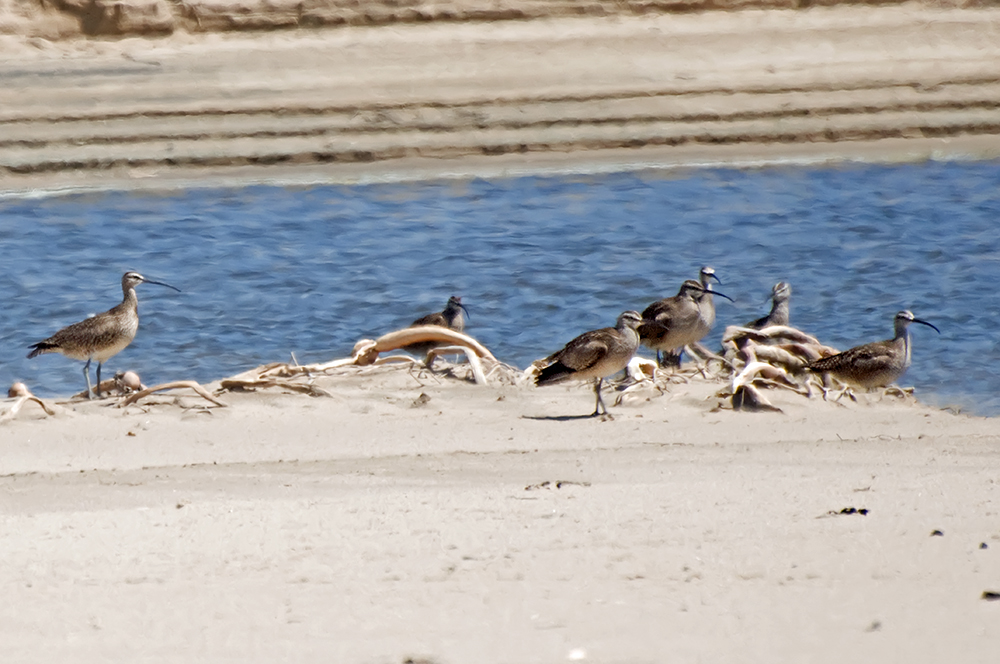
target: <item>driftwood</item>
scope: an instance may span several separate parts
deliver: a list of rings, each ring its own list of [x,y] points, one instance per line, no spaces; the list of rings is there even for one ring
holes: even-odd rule
[[[817,338],[789,326],[770,326],[759,330],[737,326],[729,326],[723,336],[723,349],[732,370],[732,382],[728,389],[718,393],[719,397],[730,398],[734,410],[767,411],[779,411],[764,396],[759,388],[772,387],[788,389],[809,397],[813,396],[809,376],[803,376],[803,370],[809,363],[826,356],[837,354],[837,350],[821,343]]]
[[[435,357],[448,354],[464,353],[468,359],[476,383],[480,385],[484,385],[488,384],[487,379],[483,371],[482,363],[476,352],[472,349],[466,346],[442,346],[430,350],[427,355],[429,361]]]
[[[741,386],[735,390],[732,396],[732,406],[735,411],[764,412],[775,412],[782,413],[781,409],[772,405],[761,392],[751,385],[747,384]]]
[[[459,346],[468,348],[481,358],[495,362],[497,361],[490,351],[473,338],[460,332],[437,326],[417,326],[401,329],[382,336],[374,342],[375,352],[380,353],[403,348],[412,344],[427,342],[438,342],[453,346]]]
[[[658,367],[655,361],[644,358],[635,355],[629,362],[626,368],[626,372],[634,381],[638,382],[646,380],[655,380]]]
[[[380,354],[404,348],[415,343],[435,342],[443,345],[428,351],[428,359],[441,355],[462,353],[467,356],[476,384],[488,385],[489,376],[505,365],[498,362],[491,352],[470,336],[440,326],[417,326],[394,331],[375,339],[362,339],[355,344],[351,357],[306,365],[282,363],[271,363],[222,380],[219,385],[221,390],[281,388],[317,396],[333,396],[315,385],[296,382],[300,378],[318,375],[328,375],[333,371],[350,367],[375,367],[383,365],[403,363],[420,364],[418,360],[406,355],[391,355],[380,358]]]
[[[821,345],[817,338],[790,326],[771,326],[761,329],[756,329],[737,326],[728,326],[725,331],[723,337],[723,342],[742,338],[765,343],[781,340],[785,340],[793,342],[817,345]]]
[[[744,351],[748,357],[752,357],[758,361],[784,367],[788,369],[796,371],[802,369],[806,364],[806,360],[789,352],[783,348],[776,346],[758,345],[754,344],[744,348]]]
[[[224,402],[220,401],[214,397],[204,388],[196,382],[192,381],[174,381],[147,388],[134,393],[121,400],[118,405],[119,408],[126,407],[151,394],[166,390],[187,388],[192,390],[208,401],[218,406],[223,407],[228,406]]]
[[[0,423],[8,422],[14,419],[22,408],[25,403],[32,402],[37,403],[48,416],[56,416],[62,409],[57,409],[31,393],[23,383],[15,382],[8,391],[8,397],[16,397],[16,400],[8,410],[0,414]]]

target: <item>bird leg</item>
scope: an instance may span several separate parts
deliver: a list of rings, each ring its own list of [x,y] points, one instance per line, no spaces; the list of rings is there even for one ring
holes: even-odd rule
[[[97,386],[96,387],[96,394],[97,398],[101,398],[101,371],[102,363],[99,361],[96,371]]]
[[[94,393],[92,385],[89,374],[89,367],[91,363],[91,359],[88,359],[83,369],[88,388],[88,399],[94,399]]]
[[[671,351],[664,353],[660,353],[658,350],[658,363],[660,367],[667,368],[680,369],[683,349],[680,351],[675,353]]]
[[[596,405],[594,413],[591,414],[591,417],[596,417],[602,414],[601,410],[603,409],[603,416],[611,417],[602,399],[601,390],[603,382],[603,377],[595,380]]]

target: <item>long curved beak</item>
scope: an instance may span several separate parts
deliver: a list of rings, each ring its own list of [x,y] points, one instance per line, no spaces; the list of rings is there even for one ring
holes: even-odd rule
[[[720,278],[718,278],[716,274],[713,273],[709,275],[710,278],[715,280],[718,284],[722,285],[722,282]]]
[[[941,334],[940,330],[934,325],[926,321],[914,318],[913,318],[911,322],[918,323],[928,326],[935,330],[939,334]]]
[[[143,276],[143,282],[146,283],[164,286],[172,289],[180,293],[180,289],[168,284],[161,282],[148,279]]]
[[[706,288],[701,289],[703,293],[711,294],[720,296],[730,301],[735,303],[734,299],[718,291],[713,290]]]
[[[470,315],[468,310],[464,304],[460,303],[458,303],[458,304],[465,313],[467,317],[471,319],[471,315]]]

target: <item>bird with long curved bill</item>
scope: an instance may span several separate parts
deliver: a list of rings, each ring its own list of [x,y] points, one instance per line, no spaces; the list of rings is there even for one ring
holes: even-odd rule
[[[121,282],[123,301],[110,310],[65,327],[46,339],[29,346],[32,350],[26,357],[31,358],[48,353],[60,353],[69,358],[86,362],[83,369],[87,384],[88,398],[94,399],[95,391],[90,381],[89,368],[92,360],[96,360],[97,396],[100,397],[101,371],[102,364],[128,346],[136,335],[139,323],[137,308],[138,300],[134,288],[141,283],[148,283],[167,287],[179,292],[174,286],[147,278],[136,272],[128,271],[123,276]]]

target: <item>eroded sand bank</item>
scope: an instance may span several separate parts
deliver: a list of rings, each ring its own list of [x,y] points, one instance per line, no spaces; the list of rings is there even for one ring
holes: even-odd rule
[[[0,114],[0,189],[11,191],[74,186],[177,186],[215,176],[255,181],[338,181],[367,178],[576,167],[589,163],[682,165],[686,163],[802,158],[918,159],[939,156],[997,156],[1000,130],[1000,9],[938,9],[917,4],[878,8],[847,6],[814,9],[540,19],[531,21],[449,22],[319,30],[209,34],[181,32],[158,38],[44,40],[0,35],[0,75],[7,88]]]

